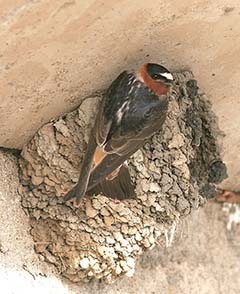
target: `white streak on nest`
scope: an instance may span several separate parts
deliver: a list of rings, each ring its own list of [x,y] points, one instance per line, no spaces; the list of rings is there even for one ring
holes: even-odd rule
[[[240,224],[240,205],[238,204],[236,204],[224,203],[223,207],[223,211],[227,214],[228,218],[227,226],[227,230],[232,230],[232,229],[235,225]]]
[[[165,232],[166,247],[168,248],[169,246],[170,248],[173,242],[176,230],[177,222],[174,221],[170,229],[170,230],[165,229],[164,234]]]

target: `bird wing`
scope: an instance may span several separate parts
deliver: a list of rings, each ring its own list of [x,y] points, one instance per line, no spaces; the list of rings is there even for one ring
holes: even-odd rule
[[[115,106],[116,110],[116,106],[114,102],[111,98],[114,94],[118,96],[124,97],[129,87],[127,86],[132,76],[124,70],[114,81],[108,89],[106,94],[100,104],[100,107],[96,118],[94,127],[91,133],[86,152],[81,167],[79,179],[78,184],[72,189],[64,196],[64,200],[67,201],[75,197],[78,205],[81,199],[85,194],[87,189],[92,166],[93,159],[97,149],[97,145],[102,145],[107,139],[112,123],[111,112],[111,108]]]
[[[129,152],[124,154],[124,155],[113,154],[109,154],[102,160],[100,164],[95,167],[92,171],[89,179],[87,191],[91,190],[92,189],[98,184],[101,182],[119,167],[126,160],[136,151],[143,145],[142,141],[132,141],[133,146],[129,146]]]
[[[103,159],[92,171],[90,176],[87,190],[90,190],[108,176],[136,151],[144,144],[145,140],[153,135],[156,131],[160,130],[165,120],[168,106],[168,97],[164,95],[161,97],[156,96],[145,87],[136,85],[131,85],[127,92],[121,92],[118,86],[124,87],[121,83],[123,80],[107,93],[110,96],[106,97],[107,105],[114,102],[114,105],[108,108],[106,106],[101,109],[101,116],[98,117],[96,132],[96,138],[100,138],[98,131],[102,132],[102,126],[108,126],[108,133],[106,133],[102,144],[104,152],[107,154]],[[132,86],[134,90],[130,91]],[[125,82],[125,89],[126,89],[126,80]],[[114,108],[116,104],[118,107]]]
[[[143,83],[136,79],[135,75],[124,70],[111,85],[101,101],[99,109],[90,138],[86,154],[82,165],[78,184],[64,198],[64,200],[69,200],[75,197],[78,204],[86,192],[95,186],[108,176],[136,151],[144,144],[145,140],[151,136],[160,129],[165,119],[168,105],[168,97],[165,95],[158,96],[152,93]],[[105,156],[95,167],[91,172],[92,162],[98,146],[101,147]]]
[[[128,99],[128,94],[130,90],[131,86],[131,82],[134,78],[133,74],[124,71],[114,80],[106,92],[100,104],[99,110],[96,118],[95,123],[94,129],[97,145],[102,146],[108,140],[109,136],[113,129],[113,124],[116,114],[119,110],[124,102]]]
[[[76,197],[76,203],[79,204],[81,199],[85,194],[87,189],[90,175],[92,167],[92,163],[93,159],[97,146],[97,144],[94,136],[91,133],[86,153],[81,166],[80,174],[78,184],[72,189],[64,196],[64,201],[67,201],[71,199]]]

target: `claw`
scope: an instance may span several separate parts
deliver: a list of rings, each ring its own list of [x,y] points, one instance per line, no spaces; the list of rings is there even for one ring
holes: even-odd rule
[[[78,185],[77,185],[72,189],[65,195],[63,199],[65,200],[63,201],[68,201],[74,198],[76,198],[76,204],[79,205],[82,198],[85,195],[86,191],[86,187],[81,187]]]
[[[63,197],[64,201],[68,201],[74,198],[75,198],[76,194],[76,186],[68,192],[64,197],[64,199]]]
[[[85,194],[86,192],[86,187],[80,186],[82,187],[77,186],[76,189],[75,195],[76,199],[76,204],[79,205],[82,198]]]

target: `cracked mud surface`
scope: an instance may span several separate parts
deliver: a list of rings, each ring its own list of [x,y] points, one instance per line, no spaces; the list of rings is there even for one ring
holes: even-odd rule
[[[35,244],[35,250],[43,256],[45,260],[55,265],[61,274],[73,281],[89,280],[93,278],[102,278],[109,282],[114,281],[119,275],[133,276],[137,257],[147,250],[153,248],[156,243],[164,241],[170,230],[178,222],[179,218],[186,216],[203,204],[206,198],[212,196],[215,192],[215,183],[221,182],[226,176],[226,171],[221,159],[217,138],[220,133],[217,127],[216,117],[211,111],[210,105],[204,95],[198,94],[196,82],[190,72],[176,74],[177,82],[170,102],[168,117],[163,130],[157,134],[140,150],[133,155],[129,161],[129,167],[132,179],[136,184],[137,199],[119,202],[99,195],[91,198],[85,198],[79,208],[62,201],[62,196],[77,182],[79,169],[100,97],[94,97],[85,100],[78,109],[42,127],[22,150],[20,164],[22,204],[28,212],[30,217],[31,231]]]

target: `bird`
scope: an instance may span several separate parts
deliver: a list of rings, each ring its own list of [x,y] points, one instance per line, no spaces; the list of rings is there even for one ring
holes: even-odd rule
[[[85,194],[91,194],[96,188],[106,196],[121,200],[134,198],[134,189],[128,169],[124,164],[128,158],[144,145],[147,139],[161,129],[166,119],[173,81],[174,81],[173,74],[166,68],[160,64],[152,63],[145,63],[136,70],[130,71],[125,70],[114,80],[104,94],[99,106],[94,125],[91,131],[87,149],[81,167],[78,184],[64,196],[64,201],[68,201],[75,198],[76,204],[79,205],[82,198]]]

